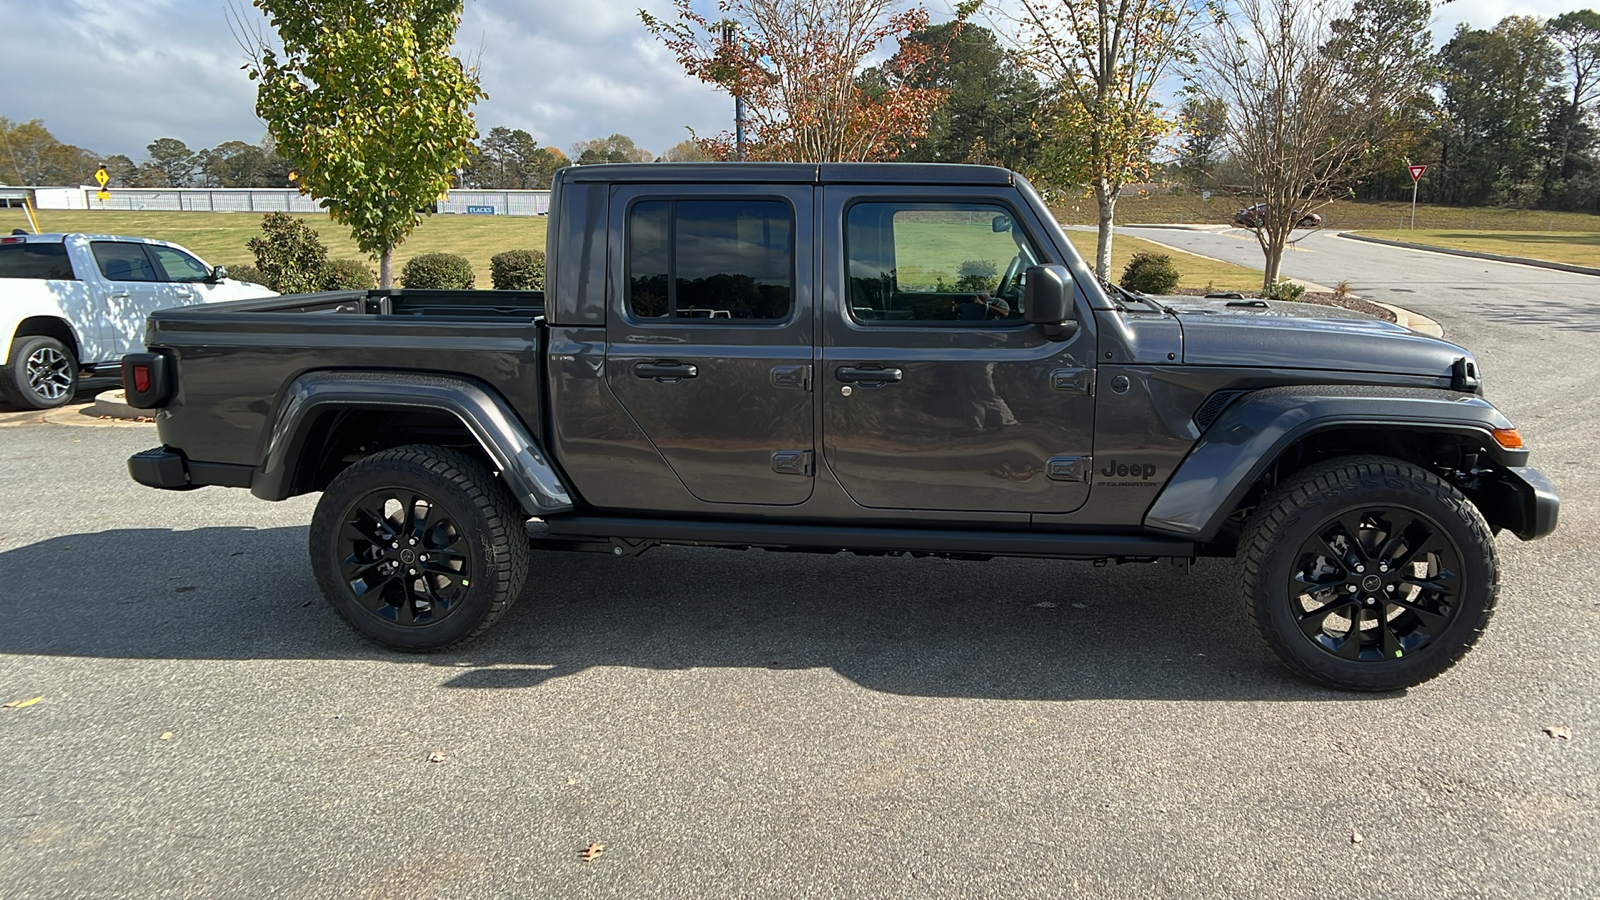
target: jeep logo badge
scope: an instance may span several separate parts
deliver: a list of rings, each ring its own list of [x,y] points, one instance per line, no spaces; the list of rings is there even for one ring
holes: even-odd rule
[[[1158,469],[1151,464],[1138,465],[1119,464],[1116,460],[1111,460],[1100,470],[1100,474],[1105,477],[1149,479],[1153,477]]]

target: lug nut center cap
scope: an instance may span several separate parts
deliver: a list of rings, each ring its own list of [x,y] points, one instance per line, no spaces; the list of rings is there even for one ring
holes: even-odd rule
[[[405,549],[400,552],[400,559],[404,564],[409,565],[413,564],[416,559],[416,554],[411,549]]]
[[[1362,590],[1369,593],[1379,591],[1383,585],[1382,579],[1376,575],[1366,575],[1361,582]]]

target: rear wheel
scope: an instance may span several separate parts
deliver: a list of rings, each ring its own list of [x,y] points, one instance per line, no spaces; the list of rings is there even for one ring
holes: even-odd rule
[[[506,611],[525,585],[531,555],[518,508],[510,494],[484,466],[460,452],[416,444],[381,452],[359,461],[335,477],[317,505],[310,531],[310,553],[319,587],[335,609],[360,633],[380,644],[403,651],[426,652],[452,648],[480,636]]]
[[[73,352],[58,339],[45,335],[19,337],[13,342],[10,357],[0,378],[0,394],[11,404],[28,409],[49,409],[63,406],[72,399],[77,385],[78,365]]]
[[[1306,678],[1344,690],[1388,691],[1419,684],[1450,668],[1475,643],[1492,614],[1499,585],[1493,537],[1478,510],[1460,492],[1430,472],[1397,460],[1379,457],[1349,457],[1318,464],[1298,474],[1272,492],[1254,512],[1239,549],[1239,573],[1246,609],[1265,641],[1289,668]]]

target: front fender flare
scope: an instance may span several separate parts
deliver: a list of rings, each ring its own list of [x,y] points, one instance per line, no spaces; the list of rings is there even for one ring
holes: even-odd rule
[[[1154,531],[1188,537],[1205,543],[1215,537],[1249,490],[1288,447],[1317,432],[1350,427],[1379,427],[1458,434],[1480,440],[1496,463],[1507,468],[1525,465],[1528,452],[1504,450],[1492,439],[1491,430],[1512,427],[1508,419],[1482,397],[1445,390],[1365,386],[1322,386],[1277,387],[1248,394],[1231,404],[1203,434],[1149,508],[1142,524]]]
[[[331,409],[359,409],[434,410],[454,415],[478,442],[525,511],[531,516],[539,517],[572,510],[573,503],[567,489],[549,459],[505,401],[476,381],[460,377],[394,372],[324,371],[303,374],[289,384],[268,437],[264,460],[251,479],[251,493],[265,500],[283,500],[293,493],[294,472],[318,414]]]

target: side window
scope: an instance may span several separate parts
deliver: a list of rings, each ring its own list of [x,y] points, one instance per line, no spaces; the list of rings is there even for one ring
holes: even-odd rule
[[[631,207],[628,223],[628,309],[638,319],[697,319],[713,325],[723,320],[780,320],[788,318],[794,305],[793,215],[788,205],[780,200],[665,200],[640,202]]]
[[[210,270],[198,260],[186,253],[167,247],[156,245],[148,245],[148,250],[154,255],[164,277],[160,280],[172,282],[204,282],[210,278]]]
[[[19,242],[0,245],[0,278],[14,278],[60,280],[76,280],[64,243]]]
[[[963,204],[900,202],[865,202],[850,206],[846,219],[847,266],[851,317],[864,324],[929,324],[984,327],[1022,321],[1024,271],[1039,260],[1038,253],[1004,206],[983,203]]]
[[[92,251],[102,275],[109,280],[129,282],[151,282],[160,280],[142,245],[124,242],[95,241],[91,243]]]

